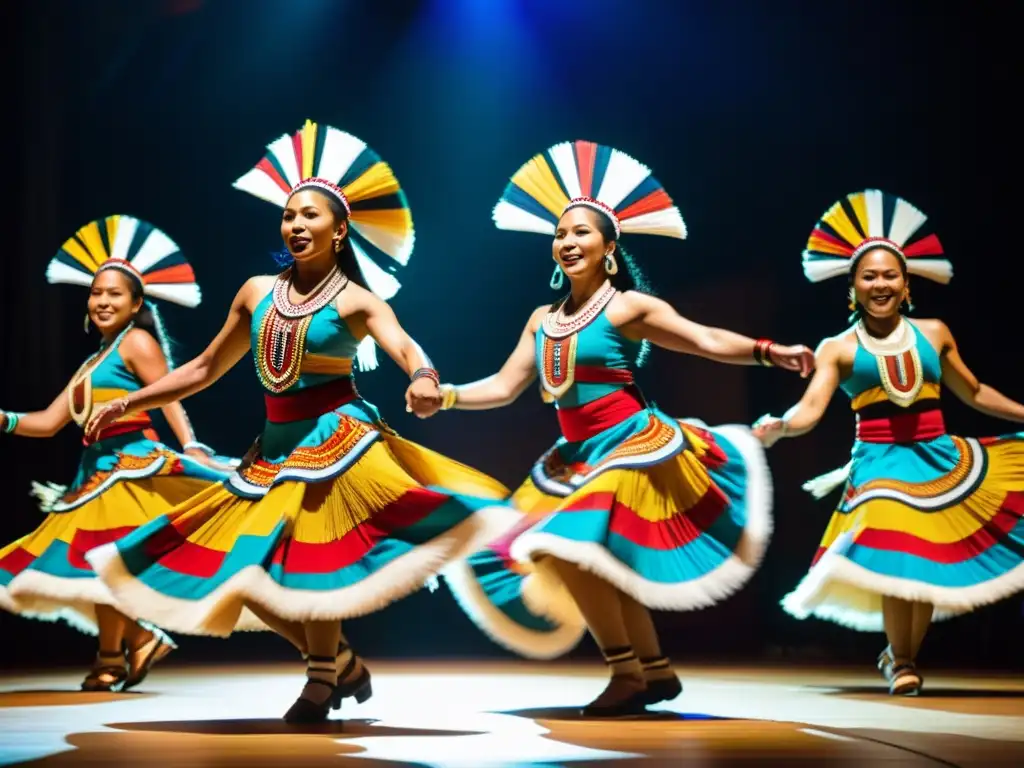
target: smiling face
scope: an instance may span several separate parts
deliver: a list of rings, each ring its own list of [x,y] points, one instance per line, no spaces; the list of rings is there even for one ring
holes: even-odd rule
[[[282,214],[281,227],[282,238],[288,250],[296,261],[310,261],[335,252],[334,241],[341,241],[347,232],[347,221],[337,217],[324,193],[311,189],[301,189],[289,198]]]
[[[93,280],[88,301],[88,315],[91,322],[105,336],[118,333],[130,323],[142,306],[142,296],[134,297],[132,279],[117,269],[109,268],[98,272]]]
[[[889,318],[899,313],[900,307],[906,296],[908,285],[902,262],[898,256],[885,248],[875,248],[864,254],[857,265],[853,284],[856,300],[867,314],[879,318]]]
[[[600,213],[583,206],[578,206],[566,211],[559,220],[552,246],[552,256],[570,280],[592,277],[597,272],[605,273],[604,260],[606,254],[614,251],[615,247],[614,241],[609,241],[602,232],[599,225]]]

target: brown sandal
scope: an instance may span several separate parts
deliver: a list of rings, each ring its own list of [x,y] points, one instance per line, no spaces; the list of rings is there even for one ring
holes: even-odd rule
[[[140,684],[145,680],[153,665],[164,658],[177,647],[173,640],[159,628],[151,627],[149,639],[128,652],[129,662],[129,669],[121,690],[127,690]]]
[[[81,690],[88,692],[116,692],[121,690],[128,674],[123,665],[101,663],[104,658],[110,660],[122,655],[116,652],[112,653],[100,651],[97,662],[86,676],[81,685]]]

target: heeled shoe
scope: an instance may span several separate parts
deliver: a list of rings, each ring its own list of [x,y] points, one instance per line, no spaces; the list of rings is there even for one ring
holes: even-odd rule
[[[372,697],[372,688],[371,675],[364,662],[358,676],[351,680],[347,679],[359,661],[357,656],[353,655],[342,672],[338,676],[338,681],[336,687],[336,695],[338,703],[336,708],[340,708],[342,699],[353,697],[360,705]]]
[[[659,703],[673,700],[683,692],[683,686],[680,680],[674,675],[670,678],[664,678],[651,680],[647,680],[644,700],[647,705],[651,705]]]
[[[891,671],[891,676],[889,689],[890,695],[916,696],[920,693],[923,682],[913,663],[905,663],[894,666]]]
[[[331,710],[340,708],[340,699],[336,685],[324,681],[313,679],[307,679],[306,686],[313,685],[323,686],[330,690],[330,695],[322,702],[318,703],[300,695],[285,714],[283,718],[286,723],[297,724],[313,724],[322,723],[326,721]]]

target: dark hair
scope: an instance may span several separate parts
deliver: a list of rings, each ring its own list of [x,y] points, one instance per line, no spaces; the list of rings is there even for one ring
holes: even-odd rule
[[[855,287],[856,275],[859,264],[866,254],[876,249],[880,249],[892,254],[897,258],[905,283],[909,277],[905,258],[882,243],[867,249],[861,253],[851,262],[848,274],[848,292],[853,291]],[[855,294],[853,299],[854,307],[846,322],[853,323],[857,322],[864,316],[864,308],[856,299]],[[904,302],[900,302],[899,312],[904,313]],[[905,310],[910,311],[911,306],[907,305]]]
[[[366,280],[359,265],[351,243],[350,231],[343,240],[341,249],[336,255],[338,266],[348,279],[366,289],[370,290]],[[337,224],[350,221],[344,205],[331,194],[312,187],[307,187],[306,189],[319,195],[325,200]],[[295,258],[285,249],[271,254],[280,267],[284,268],[291,265]]]
[[[110,268],[102,271],[114,271],[121,275],[128,284],[131,296],[133,301],[143,300],[142,306],[133,321],[133,326],[149,333],[155,339],[162,349],[169,369],[173,369],[175,365],[172,355],[173,341],[167,333],[158,309],[155,304],[145,299],[143,284],[137,276],[123,269],[115,268]]]
[[[620,268],[616,274],[609,276],[609,281],[617,290],[622,291],[634,290],[651,295],[656,295],[646,276],[631,254],[624,249],[616,234],[614,225],[610,217],[600,211],[587,207],[590,212],[598,230],[605,242],[614,242],[616,247],[613,253],[619,264]],[[642,343],[636,359],[636,365],[641,366],[646,363],[650,350],[650,343],[645,339]]]

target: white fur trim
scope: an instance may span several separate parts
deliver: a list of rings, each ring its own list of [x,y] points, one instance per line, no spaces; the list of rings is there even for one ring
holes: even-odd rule
[[[475,625],[497,644],[522,656],[533,659],[553,659],[563,655],[576,646],[587,629],[580,619],[573,623],[565,623],[555,620],[556,628],[550,631],[539,631],[530,629],[518,623],[505,614],[488,599],[468,563],[461,561],[448,565],[442,573],[457,602]],[[529,575],[524,578],[529,581],[534,575]]]
[[[468,556],[504,533],[521,518],[520,514],[505,506],[484,507],[446,533],[400,557],[356,584],[331,591],[313,591],[280,587],[260,566],[250,566],[237,573],[213,592],[198,600],[175,598],[154,590],[137,579],[128,571],[115,544],[104,545],[87,553],[86,558],[115,595],[120,609],[131,616],[146,619],[168,630],[188,634],[226,636],[239,627],[244,602],[258,604],[280,618],[296,621],[315,620],[338,620],[368,614],[423,587],[427,577],[438,572],[448,562]],[[243,629],[259,629],[248,624]]]
[[[766,549],[772,530],[771,506],[772,500],[771,478],[764,455],[763,449],[747,427],[736,424],[712,428],[714,432],[728,438],[736,447],[747,465],[748,477],[746,504],[748,515],[746,530],[753,563],[746,563],[734,554],[715,570],[691,581],[673,584],[649,581],[633,571],[602,545],[591,542],[578,542],[549,533],[527,531],[514,541],[511,548],[511,556],[521,562],[531,562],[546,554],[572,563],[596,574],[649,608],[682,611],[708,607],[728,597],[744,585],[755,572]]]
[[[838,538],[795,589],[780,602],[784,610],[795,618],[803,619],[809,616],[831,621],[855,630],[876,632],[883,631],[882,596],[890,596],[909,601],[927,602],[935,606],[933,621],[940,621],[969,612],[980,606],[997,602],[1024,589],[1024,565],[1019,565],[1009,572],[985,582],[968,587],[956,588],[938,586],[919,581],[875,573],[848,559],[844,553],[849,543],[845,541],[837,548]],[[840,593],[843,600],[834,599]]]

